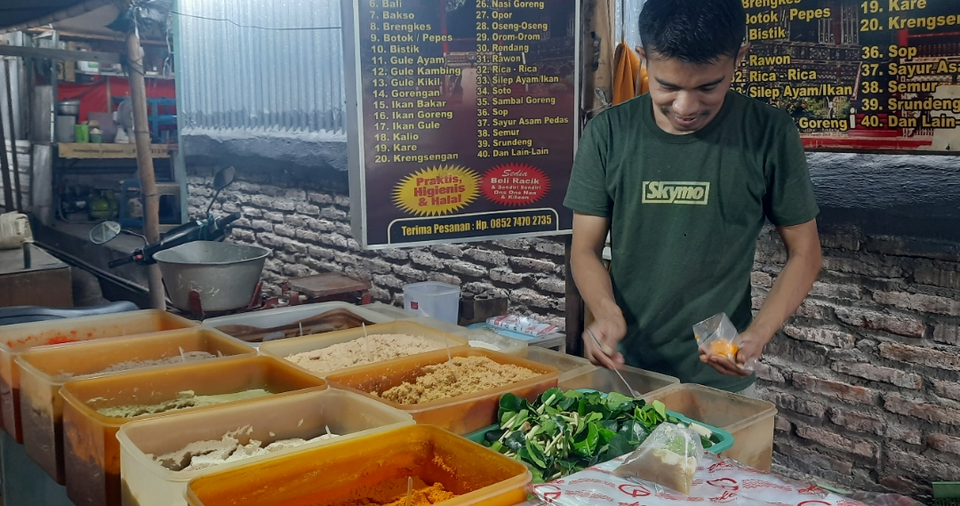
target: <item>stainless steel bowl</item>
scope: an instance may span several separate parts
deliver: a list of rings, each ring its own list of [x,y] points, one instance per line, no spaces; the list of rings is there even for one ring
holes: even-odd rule
[[[58,103],[58,111],[60,115],[71,116],[78,116],[80,107],[80,100],[65,100]]]
[[[167,292],[174,306],[185,311],[190,311],[190,291],[196,291],[199,295],[203,312],[227,311],[243,307],[250,302],[260,278],[266,257],[270,254],[270,250],[257,246],[205,241],[197,241],[180,245],[154,254],[154,258],[159,265]]]

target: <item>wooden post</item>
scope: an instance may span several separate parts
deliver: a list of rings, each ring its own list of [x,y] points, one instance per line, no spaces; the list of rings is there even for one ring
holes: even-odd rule
[[[146,93],[143,64],[143,53],[138,33],[134,31],[127,35],[127,48],[129,64],[129,75],[134,121],[134,131],[137,153],[137,160],[144,211],[144,232],[149,244],[160,240],[159,226],[159,196],[156,184],[153,160],[150,153],[151,142],[148,122]],[[148,266],[150,299],[152,308],[165,310],[166,306],[162,278],[158,265],[154,263]]]
[[[0,178],[2,178],[4,201],[4,211],[9,212],[15,209],[8,161],[6,152],[4,130],[2,121],[0,121]]]
[[[7,96],[8,112],[10,131],[9,135],[12,153],[13,171],[12,175],[15,194],[16,209],[18,212],[23,210],[22,195],[19,172],[19,164],[17,156],[17,148],[16,144],[17,140],[15,121],[15,116],[13,110],[13,91],[11,85],[11,71],[10,60],[4,58]]]

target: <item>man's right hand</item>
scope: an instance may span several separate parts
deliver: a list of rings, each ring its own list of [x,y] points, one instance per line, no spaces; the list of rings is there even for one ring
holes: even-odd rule
[[[624,356],[616,350],[618,344],[626,334],[626,322],[620,314],[616,316],[609,316],[595,320],[582,335],[585,345],[585,355],[593,364],[605,367],[609,369],[620,369],[624,364]],[[591,331],[600,343],[600,348],[591,335]]]

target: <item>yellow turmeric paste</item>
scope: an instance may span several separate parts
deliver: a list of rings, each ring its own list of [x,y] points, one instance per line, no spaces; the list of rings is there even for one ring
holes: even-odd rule
[[[407,482],[406,478],[398,478],[382,482],[373,487],[355,490],[346,497],[331,503],[324,502],[323,506],[375,506],[406,506],[406,496]],[[429,506],[455,497],[458,495],[445,490],[441,483],[435,483],[429,486],[420,479],[415,477],[409,506]]]

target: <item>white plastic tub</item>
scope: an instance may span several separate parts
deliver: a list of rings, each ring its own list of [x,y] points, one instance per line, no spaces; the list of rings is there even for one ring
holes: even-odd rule
[[[417,312],[419,315],[457,324],[459,313],[460,287],[445,283],[433,281],[427,281],[404,285],[404,308],[409,311]]]
[[[396,318],[355,305],[339,301],[307,304],[206,319],[202,323],[202,327],[213,328],[256,346],[260,343],[293,336],[285,334],[282,328],[295,326],[303,321],[303,335],[322,333],[318,328],[330,328],[326,331],[345,330],[336,326],[341,323],[350,328],[350,322],[341,322],[342,318],[332,318],[331,325],[325,325],[321,322],[311,323],[311,320],[328,313],[333,316],[337,313],[348,312],[359,320],[365,320],[368,324],[389,323]]]

